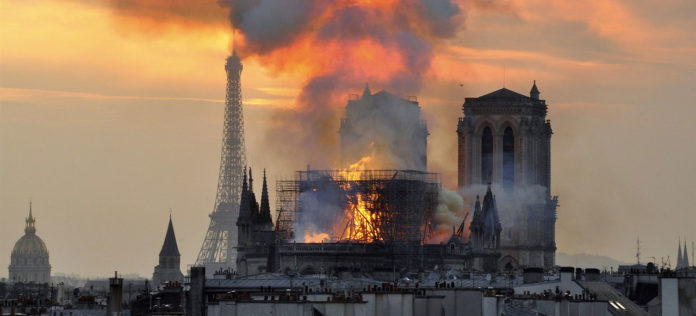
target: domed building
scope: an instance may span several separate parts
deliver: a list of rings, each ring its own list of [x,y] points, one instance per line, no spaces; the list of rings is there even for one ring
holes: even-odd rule
[[[32,207],[30,202],[29,216],[26,220],[25,235],[20,238],[16,243],[11,254],[11,263],[9,267],[9,278],[11,282],[20,282],[49,283],[51,267],[49,263],[49,254],[46,246],[42,239],[36,235],[35,220],[32,214]]]

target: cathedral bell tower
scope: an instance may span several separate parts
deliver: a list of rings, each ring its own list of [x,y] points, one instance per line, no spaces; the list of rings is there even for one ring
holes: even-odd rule
[[[527,267],[552,267],[555,262],[555,228],[557,197],[550,196],[550,147],[552,131],[550,121],[546,119],[547,107],[545,100],[541,100],[538,86],[534,83],[528,96],[504,88],[476,98],[466,98],[463,107],[464,116],[460,118],[457,126],[458,142],[458,184],[463,188],[485,184],[490,178],[493,184],[503,188],[498,194],[511,203],[498,205],[502,225],[500,266]]]

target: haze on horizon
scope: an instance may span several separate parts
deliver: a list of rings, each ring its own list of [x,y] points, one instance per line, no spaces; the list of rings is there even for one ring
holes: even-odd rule
[[[190,9],[196,17],[158,24],[136,16],[118,14],[113,1],[48,0],[44,1],[0,1],[0,277],[6,277],[13,245],[23,234],[29,203],[32,199],[37,232],[49,248],[52,271],[104,277],[115,270],[150,277],[165,234],[171,208],[183,267],[194,262],[203,240],[215,196],[220,153],[225,85],[224,60],[228,56],[231,37],[224,7],[201,4]],[[431,134],[428,140],[428,169],[442,173],[443,187],[456,187],[456,125],[464,98],[479,96],[503,87],[526,94],[536,80],[552,121],[552,194],[560,196],[556,239],[559,252],[599,254],[634,263],[636,237],[640,236],[642,261],[670,256],[674,265],[678,238],[696,241],[693,197],[696,193],[696,146],[691,139],[696,132],[696,32],[696,2],[674,0],[656,1],[596,0],[574,3],[510,0],[506,1],[475,0],[459,2],[464,20],[454,37],[438,42],[418,95]],[[272,192],[275,180],[291,177],[294,171],[305,168],[307,161],[289,158],[274,145],[274,118],[291,112],[304,82],[301,69],[294,74],[267,66],[261,58],[245,58],[242,76],[248,161],[257,172],[266,167]],[[346,93],[359,93],[364,86],[358,85]],[[373,93],[385,87],[372,84]]]

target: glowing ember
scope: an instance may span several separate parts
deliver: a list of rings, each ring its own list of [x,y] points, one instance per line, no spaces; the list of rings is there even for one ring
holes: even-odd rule
[[[309,231],[305,231],[304,240],[305,243],[318,243],[327,242],[331,240],[331,239],[328,233],[316,233]]]

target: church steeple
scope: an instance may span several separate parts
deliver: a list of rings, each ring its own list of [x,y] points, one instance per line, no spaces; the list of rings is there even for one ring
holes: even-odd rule
[[[163,245],[159,254],[160,257],[165,256],[180,256],[180,252],[179,252],[177,243],[173,227],[172,219],[170,213],[170,217],[168,227]]]
[[[183,283],[183,275],[180,270],[180,255],[174,231],[171,213],[171,211],[166,235],[159,255],[159,263],[155,268],[153,274],[153,284],[158,285],[168,282],[176,282]]]

